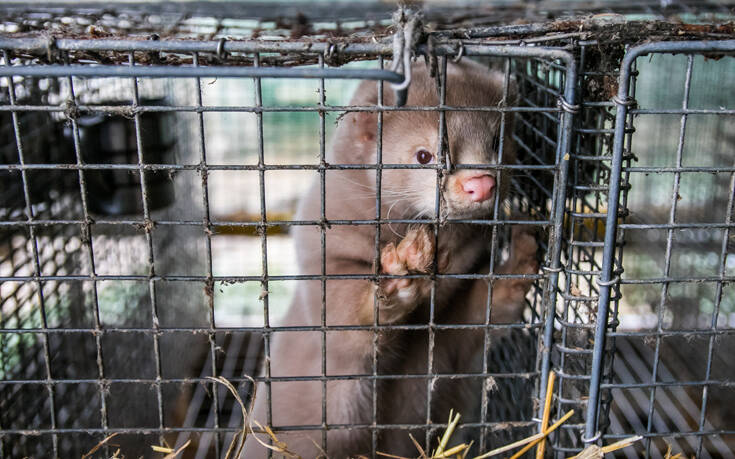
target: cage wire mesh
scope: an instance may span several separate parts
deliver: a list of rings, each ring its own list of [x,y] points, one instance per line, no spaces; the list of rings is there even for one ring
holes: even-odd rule
[[[329,70],[379,71],[391,56],[391,5],[320,5],[308,14],[264,5],[191,4],[138,6],[2,5],[0,130],[0,457],[82,456],[110,433],[126,456],[148,455],[152,444],[185,445],[188,457],[222,457],[242,423],[239,406],[228,391],[206,377],[227,377],[246,402],[269,359],[269,341],[301,281],[294,269],[292,231],[298,199],[326,171],[346,168],[323,160],[337,120],[352,109],[348,102],[359,81],[330,77]],[[728,457],[735,448],[730,410],[734,362],[728,352],[735,315],[730,285],[733,191],[733,35],[732,4],[688,2],[583,5],[576,2],[536,2],[530,6],[425,8],[426,38],[416,48],[417,55],[478,60],[518,84],[518,100],[499,109],[512,116],[518,163],[507,167],[512,176],[508,208],[540,225],[541,269],[529,294],[522,324],[480,326],[488,333],[480,376],[486,383],[464,432],[480,427],[476,445],[485,450],[536,433],[548,369],[556,370],[555,417],[575,408],[576,414],[551,437],[548,453],[561,458],[584,448],[585,440],[609,442],[636,433],[645,437],[638,450],[660,458],[667,449],[703,457]],[[484,223],[497,230],[493,245],[498,262],[507,255],[511,216],[501,213]],[[275,67],[322,70],[321,79],[275,79],[256,72]],[[446,423],[432,420],[417,437],[427,447]],[[134,69],[125,77],[102,77],[94,72],[104,69]],[[364,429],[377,433],[389,428],[374,417]],[[634,47],[643,37],[654,43],[649,50]],[[67,66],[64,74],[51,75],[46,67]],[[154,78],[144,72],[153,66],[165,69]],[[367,107],[386,114],[391,107]],[[436,377],[424,366],[424,379]],[[193,72],[172,78],[182,68]],[[441,113],[452,107],[427,107]]]

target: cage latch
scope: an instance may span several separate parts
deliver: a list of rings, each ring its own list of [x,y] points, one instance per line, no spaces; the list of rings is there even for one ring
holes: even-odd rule
[[[420,12],[402,7],[393,15],[393,21],[395,30],[393,37],[393,57],[391,70],[404,75],[404,82],[397,84],[391,84],[395,94],[395,105],[402,106],[406,104],[408,90],[411,80],[411,61],[417,40],[423,34],[422,25],[422,17]]]

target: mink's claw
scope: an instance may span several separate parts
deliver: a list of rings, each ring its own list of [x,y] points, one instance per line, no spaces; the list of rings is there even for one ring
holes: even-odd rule
[[[387,244],[381,251],[381,265],[383,273],[394,275],[405,275],[413,273],[429,273],[434,259],[435,247],[433,235],[424,227],[418,227],[410,230],[397,246],[392,242]],[[384,294],[388,296],[396,294],[400,298],[406,300],[414,297],[419,293],[416,287],[417,282],[425,281],[421,279],[397,278],[384,280],[381,285]]]

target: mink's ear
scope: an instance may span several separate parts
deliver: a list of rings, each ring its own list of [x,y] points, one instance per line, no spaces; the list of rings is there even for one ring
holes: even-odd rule
[[[350,102],[351,105],[360,107],[360,110],[354,111],[345,116],[343,122],[350,123],[349,129],[353,131],[353,139],[362,143],[374,143],[377,135],[377,111],[371,111],[369,110],[378,106],[378,94],[379,82],[367,80],[362,82],[356,90],[355,94]],[[392,105],[394,98],[389,83],[383,83],[383,96],[382,105],[387,106]]]
[[[505,71],[495,70],[492,73],[493,86],[497,87],[499,101],[501,105],[508,107],[514,107],[518,105],[519,101],[519,92],[518,83],[515,77],[511,75],[506,79]],[[514,112],[508,112],[506,119],[506,124],[505,131],[509,137],[513,130],[514,126],[515,115]],[[504,87],[507,83],[507,95],[503,101]]]
[[[508,99],[506,102],[508,106],[517,106],[519,99],[519,89],[517,80],[514,75],[509,77],[508,84]]]
[[[519,97],[518,96],[518,83],[516,79],[512,74],[507,79],[507,96],[504,104],[511,107],[517,105]],[[503,97],[504,90],[503,89],[506,84],[506,76],[504,71],[500,70],[493,70],[491,73],[492,85],[498,92],[501,100]]]

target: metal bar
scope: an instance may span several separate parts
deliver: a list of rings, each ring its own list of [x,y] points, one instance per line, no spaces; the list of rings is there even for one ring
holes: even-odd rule
[[[436,382],[434,367],[434,355],[436,332],[436,309],[437,283],[436,276],[438,272],[437,250],[434,250],[431,271],[431,283],[428,326],[428,338],[426,394],[426,417],[424,450],[430,450],[431,436],[433,432],[431,419],[433,387]],[[451,166],[451,153],[449,145],[445,111],[439,110],[437,146],[435,200],[434,209],[434,219],[437,223],[432,224],[432,229],[434,241],[434,247],[439,248],[439,222],[442,218],[443,204],[443,184],[444,172],[447,166]],[[438,65],[436,80],[438,84],[438,101],[440,105],[445,104],[447,93],[447,80],[448,76],[446,56],[442,56]]]
[[[676,220],[679,197],[681,174],[675,172],[671,194],[671,206],[669,214],[669,224],[673,224]],[[686,129],[687,115],[681,115],[679,136],[676,154],[676,166],[681,168],[682,164]],[[684,109],[688,108],[694,59],[692,55],[687,55],[687,68],[682,105]],[[661,332],[663,328],[663,319],[664,311],[669,292],[669,283],[663,283],[657,313],[657,332]],[[667,232],[665,258],[664,276],[669,278],[671,271],[671,266],[673,239],[673,232],[670,228]],[[654,417],[654,405],[656,394],[656,388],[652,387],[649,393],[647,432],[652,432]],[[650,381],[655,382],[658,376],[658,370],[660,359],[661,337],[656,337],[653,367]],[[646,439],[646,457],[650,451],[650,440]]]
[[[338,79],[383,80],[400,84],[403,80],[403,75],[387,70],[363,69],[350,69],[334,68],[328,69],[301,67],[238,67],[216,66],[182,66],[178,67],[154,65],[134,67],[130,66],[110,65],[91,66],[87,65],[48,65],[44,66],[34,65],[28,65],[6,66],[0,67],[0,76],[51,77],[91,77],[95,78],[122,77],[176,78],[217,77],[250,78],[284,78],[317,79],[323,78]]]
[[[326,169],[320,167],[319,171],[320,189],[320,217],[322,221],[320,228],[321,268],[322,279],[321,284],[321,308],[320,312],[321,336],[321,373],[324,378],[321,389],[322,394],[321,403],[321,447],[323,451],[327,451],[327,384],[326,380],[327,368],[327,319],[326,266],[327,262],[326,239]],[[319,166],[326,165],[325,128],[325,112],[319,111]],[[325,90],[324,77],[319,82],[319,107],[323,106],[325,101]],[[319,54],[319,68],[324,69],[324,54]]]
[[[204,226],[206,258],[206,276],[205,291],[207,299],[208,316],[210,329],[207,335],[209,343],[209,357],[211,364],[211,376],[217,377],[216,351],[218,347],[214,331],[216,327],[216,319],[214,303],[212,246],[211,214],[209,206],[209,196],[207,154],[204,124],[204,117],[202,112],[197,112],[197,126],[199,157],[199,171],[201,177],[202,195],[202,202],[204,213],[204,218],[201,224]],[[217,383],[210,381],[208,383],[211,389],[213,406],[212,415],[215,428],[220,427],[220,397]],[[196,78],[196,104],[200,108],[203,104],[201,78]],[[220,434],[217,433],[215,439],[215,455],[220,456]],[[199,65],[199,54],[194,53],[192,57],[195,68]]]
[[[377,222],[375,226],[374,253],[373,271],[376,276],[380,274],[381,268],[380,260],[381,249],[380,244],[381,230],[382,196],[383,134],[383,112],[377,112],[376,152],[376,209],[375,218]],[[377,425],[378,387],[377,383],[378,369],[378,350],[379,336],[378,332],[379,318],[379,308],[380,294],[379,289],[375,289],[373,301],[373,324],[374,330],[372,334],[372,371],[373,377],[371,398],[372,404],[371,455],[372,459],[376,458],[378,434]],[[383,82],[378,80],[378,89],[377,106],[383,106]],[[384,61],[381,55],[379,59],[379,68],[384,69]]]
[[[222,52],[237,53],[279,53],[283,52],[304,53],[315,55],[327,53],[332,44],[328,42],[311,42],[246,40],[226,41],[222,47],[219,40],[206,41],[182,40],[154,40],[72,39],[22,38],[0,38],[0,49],[7,49],[46,54],[50,48],[65,51],[113,51],[124,52],[135,51],[185,53],[217,53],[221,46]],[[476,44],[466,44],[464,54],[468,56],[493,55],[500,57],[535,57],[553,59],[564,59],[567,54],[565,50],[517,45],[509,46],[503,42],[494,45]],[[349,43],[339,48],[339,54],[368,54],[388,57],[393,53],[392,45],[387,43]],[[437,43],[429,50],[425,44],[417,45],[417,54],[433,54],[439,56],[455,56],[457,52],[455,41]],[[403,80],[402,75],[396,84]]]
[[[339,380],[389,380],[398,378],[423,379],[428,377],[424,374],[382,374],[378,375],[366,374],[347,374],[349,375],[311,376],[290,376],[272,377],[272,381],[279,382]],[[723,388],[733,387],[733,381],[708,379],[695,381],[668,381],[633,383],[606,383],[601,386],[608,389],[645,388],[660,387],[710,387],[719,386]],[[107,382],[117,384],[140,384],[149,385],[157,383],[155,378],[107,378]],[[160,383],[175,385],[185,383],[207,383],[212,381],[204,377],[190,377],[185,378],[167,378]],[[487,375],[497,378],[513,379],[518,378],[531,378],[537,376],[537,372],[495,373],[491,372]],[[483,375],[480,373],[435,373],[437,379],[473,379]],[[42,379],[12,380],[0,380],[0,385],[46,385],[47,381]],[[54,385],[77,384],[95,384],[98,379],[64,379],[56,378],[50,384]],[[245,377],[234,376],[227,379],[233,382],[241,383],[251,381]],[[589,380],[589,376],[570,374],[565,374],[566,377],[584,380]],[[265,377],[254,377],[255,381],[264,381]],[[223,333],[232,333],[232,330],[223,330]],[[238,329],[234,331],[244,331]]]
[[[151,304],[151,325],[154,330],[158,330],[160,326],[157,303],[155,280],[152,279],[155,275],[154,246],[152,231],[154,226],[151,221],[148,197],[148,188],[146,175],[142,168],[145,161],[140,118],[140,114],[136,114],[134,118],[136,144],[137,150],[137,164],[139,168],[140,185],[144,219],[145,223],[144,228],[148,251],[148,287]],[[153,333],[153,346],[156,376],[156,382],[154,386],[156,391],[157,401],[159,430],[162,431],[164,427],[164,412],[163,399],[160,382],[162,378],[160,345],[158,333]],[[131,80],[133,92],[133,104],[138,105],[140,101],[139,96],[139,89],[137,77]],[[129,64],[132,68],[135,64],[134,55],[131,51],[129,55]],[[159,433],[159,441],[163,444],[164,440],[163,433]]]
[[[483,374],[489,373],[488,362],[488,357],[490,349],[490,333],[491,329],[489,326],[491,321],[492,307],[493,283],[488,281],[487,292],[487,300],[485,306],[483,345],[482,370]],[[499,140],[497,155],[497,164],[503,164],[503,154],[506,147],[505,142],[506,116],[501,111],[501,118],[499,132],[495,133]],[[498,226],[492,228],[491,239],[490,261],[488,265],[488,275],[491,276],[495,273],[495,255],[498,249]],[[501,105],[507,105],[509,97],[510,73],[510,58],[504,60],[504,74]],[[480,421],[486,423],[489,400],[488,391],[486,387],[485,381],[483,381],[482,388]],[[479,443],[480,451],[485,451],[486,445],[487,428],[482,428],[481,435]],[[493,211],[493,218],[498,219],[500,201],[496,195]],[[502,189],[502,173],[496,176],[497,183],[496,190]]]
[[[100,312],[98,290],[98,283],[95,278],[97,274],[95,262],[92,229],[93,221],[89,215],[87,187],[83,169],[78,169],[78,177],[80,192],[80,197],[83,213],[82,232],[84,241],[87,248],[87,255],[92,283],[92,297],[94,304],[94,313],[95,341],[98,378],[98,389],[100,401],[100,419],[102,429],[108,429],[108,420],[107,399],[108,389],[105,385],[105,379],[104,362],[102,346],[102,325],[100,317]],[[76,118],[71,120],[76,165],[81,166],[84,160],[82,155],[79,128]],[[72,102],[76,103],[76,97],[73,80],[70,76],[67,81],[69,86],[70,95]]]
[[[344,106],[327,104],[323,107],[313,106],[236,106],[221,105],[203,106],[190,105],[178,106],[164,106],[148,105],[135,107],[131,106],[126,107],[99,105],[82,105],[75,106],[82,112],[123,114],[131,116],[138,112],[251,112],[255,113],[262,112],[274,113],[289,112],[339,112],[344,111],[367,112],[414,112],[421,111],[434,112],[439,109],[446,111],[465,112],[524,112],[544,114],[556,113],[563,111],[558,107],[530,106],[526,107],[522,106],[511,107],[459,106],[458,107],[445,105],[441,106],[376,106],[370,105],[364,106],[350,105]],[[63,112],[69,108],[64,105],[0,105],[0,111],[7,112],[26,112],[30,111]]]
[[[330,330],[345,331],[404,330],[428,330],[429,325],[407,324],[391,325],[330,325]],[[181,332],[202,333],[207,333],[210,328],[198,327],[172,327],[160,328],[157,332],[151,329],[138,327],[120,328],[109,327],[104,329],[103,333],[157,333],[161,334]],[[92,329],[76,328],[53,328],[46,330],[39,328],[5,328],[0,330],[0,334],[16,334],[20,333],[35,334],[67,334],[84,332],[92,334],[96,332]],[[476,329],[481,330],[484,325],[476,324],[436,324],[435,329],[440,330],[469,330]],[[321,331],[320,326],[270,326],[272,330],[280,332],[313,331]],[[236,331],[260,331],[263,327],[253,326],[244,326],[240,327],[218,327],[214,332],[226,334]],[[496,329],[527,328],[540,328],[539,324],[530,324],[490,324],[489,326]],[[405,278],[396,275],[395,278]]]
[[[26,164],[21,163],[17,164],[0,164],[0,170],[18,171],[27,170],[54,170],[58,169],[69,170],[110,170],[151,171],[162,170],[166,171],[187,170],[197,170],[200,165],[152,164],[144,164],[139,166],[134,164]],[[373,164],[326,164],[322,166],[307,164],[287,164],[283,165],[263,165],[264,170],[318,170],[322,169],[327,170],[374,170],[379,168]],[[506,170],[553,170],[557,166],[551,165],[518,165],[479,164],[473,165],[459,164],[453,167],[461,169]],[[237,170],[254,171],[259,170],[258,165],[208,165],[208,170]],[[380,169],[435,169],[435,166],[429,166],[418,164],[383,164]]]
[[[400,275],[380,274],[376,276],[372,274],[328,274],[323,276],[318,274],[311,275],[305,274],[303,275],[275,275],[269,276],[269,280],[311,280],[334,279],[356,279],[373,280],[402,278],[413,279],[430,278],[432,274],[414,274]],[[157,281],[196,281],[207,282],[208,278],[204,276],[164,275],[97,275],[97,280],[131,280],[146,281],[150,279]],[[17,282],[41,280],[89,280],[87,275],[47,275],[33,276],[0,276],[0,281],[12,281]],[[261,276],[213,276],[214,282],[237,282],[260,281]],[[488,274],[436,274],[436,278],[457,279],[488,279]],[[502,279],[537,279],[543,277],[539,275],[509,275],[493,274],[491,278]]]
[[[545,400],[549,370],[551,370],[551,354],[553,343],[553,334],[556,315],[556,301],[559,277],[559,273],[563,268],[561,264],[562,237],[565,213],[567,186],[569,175],[569,157],[574,119],[574,112],[566,111],[562,116],[562,123],[559,128],[560,139],[556,153],[555,162],[557,169],[555,174],[553,188],[556,194],[552,200],[553,229],[550,233],[549,240],[550,255],[548,259],[550,263],[548,271],[549,275],[544,291],[545,326],[541,356],[541,375],[539,383],[539,400]],[[571,58],[567,62],[567,73],[565,77],[564,97],[569,105],[573,106],[576,99],[577,66],[575,59]],[[543,417],[543,404],[540,405],[539,417]]]
[[[257,115],[258,166],[259,174],[260,208],[261,212],[260,216],[261,248],[261,268],[263,276],[260,284],[263,291],[268,292],[269,285],[266,230],[267,210],[265,196],[265,161],[262,112]],[[272,335],[270,321],[270,303],[267,293],[263,298],[263,321],[264,357],[263,366],[266,395],[266,425],[273,425],[271,370],[271,359],[270,354]],[[255,104],[262,107],[262,82],[260,78],[254,78]],[[256,53],[254,57],[254,65],[257,69],[260,65],[260,54]],[[272,457],[272,452],[268,449],[268,457]]]

